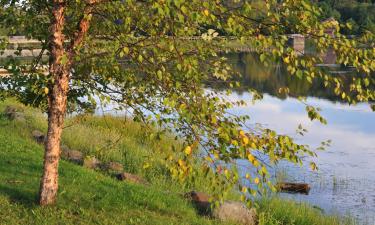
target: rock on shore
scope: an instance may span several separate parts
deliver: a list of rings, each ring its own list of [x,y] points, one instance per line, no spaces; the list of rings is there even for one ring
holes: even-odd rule
[[[244,225],[257,225],[257,214],[255,208],[248,209],[242,202],[230,201],[226,201],[217,207],[213,208],[210,203],[211,197],[205,193],[192,191],[185,194],[185,198],[191,201],[195,206],[200,214],[210,216],[216,219],[226,222],[232,222]]]

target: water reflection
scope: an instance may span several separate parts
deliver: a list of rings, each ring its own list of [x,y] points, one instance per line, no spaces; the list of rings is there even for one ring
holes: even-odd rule
[[[317,163],[320,171],[312,173],[307,167],[302,169],[296,166],[285,163],[280,164],[276,170],[285,171],[290,181],[306,182],[312,185],[310,195],[302,195],[280,194],[282,196],[308,202],[321,208],[327,213],[338,213],[342,215],[352,215],[362,224],[375,225],[375,195],[373,189],[375,182],[375,114],[366,103],[353,106],[338,102],[334,94],[324,88],[318,83],[309,84],[298,79],[293,79],[289,76],[285,76],[285,71],[281,65],[275,65],[271,67],[261,67],[257,58],[251,55],[238,55],[230,55],[229,58],[236,68],[243,76],[243,82],[245,86],[254,88],[261,92],[265,93],[264,99],[256,104],[232,109],[232,113],[240,115],[250,115],[251,119],[250,123],[261,123],[284,134],[294,135],[296,127],[301,124],[310,131],[302,138],[296,141],[308,144],[313,148],[318,146],[320,142],[329,139],[333,140],[331,146],[325,151],[318,152]],[[307,103],[322,108],[322,114],[328,121],[328,125],[323,125],[309,120],[305,111],[305,106],[295,98],[292,98],[297,95],[307,96]],[[245,91],[234,92],[230,97],[236,100],[251,100],[251,94]],[[291,91],[291,96],[282,96],[278,95],[278,88],[287,86]]]
[[[279,93],[280,88],[288,87],[290,92],[288,96],[308,96],[328,99],[332,101],[340,101],[341,99],[335,95],[333,91],[324,87],[323,82],[316,80],[312,83],[307,82],[305,79],[299,79],[295,76],[285,76],[287,73],[285,66],[281,63],[276,63],[265,67],[260,61],[258,56],[254,54],[240,53],[242,54],[232,54],[226,55],[230,64],[234,66],[235,71],[239,72],[243,76],[240,79],[243,88],[238,90],[239,92],[247,90],[247,88],[252,88],[258,91],[285,99],[287,95]],[[331,64],[336,61],[336,56],[329,51],[324,58],[327,62],[330,67],[325,68],[334,76],[341,76],[345,79],[350,79],[350,76],[354,75],[353,68],[342,68],[341,66]]]

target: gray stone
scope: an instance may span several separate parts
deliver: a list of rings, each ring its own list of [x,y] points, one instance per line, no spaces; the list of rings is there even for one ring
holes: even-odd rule
[[[24,121],[25,119],[23,111],[23,109],[19,107],[11,106],[7,106],[4,111],[4,115],[10,120],[20,121]]]
[[[210,202],[211,198],[208,194],[202,192],[190,191],[183,196],[193,203],[197,210],[200,215],[209,216],[224,222],[233,222],[237,224],[246,225],[257,225],[257,218],[256,209],[252,208],[252,209],[247,208],[242,202],[226,201],[222,204],[217,207],[212,207]]]
[[[42,132],[38,130],[34,130],[33,132],[32,130],[32,136],[36,142],[40,144],[44,144],[46,140],[46,135]]]
[[[233,222],[244,225],[256,225],[257,223],[257,216],[256,209],[254,208],[248,209],[243,203],[239,202],[230,201],[226,201],[218,207],[213,210],[212,216],[217,219],[222,221],[229,222]]]
[[[72,150],[68,149],[64,150],[62,148],[62,157],[67,160],[71,161],[75,163],[81,164],[83,161],[83,159],[84,157],[82,152],[76,150]]]
[[[105,169],[108,170],[116,172],[120,172],[119,173],[123,171],[123,165],[121,163],[115,162],[110,162],[105,165]]]
[[[25,118],[23,113],[19,112],[14,112],[16,113],[11,114],[9,117],[10,120],[19,121],[25,121]]]
[[[62,144],[60,148],[60,149],[62,153],[68,151],[70,151],[70,148],[67,146],[63,144]]]
[[[5,110],[4,111],[5,114],[10,114],[14,112],[23,112],[25,111],[21,108],[16,106],[6,106]]]
[[[100,167],[101,163],[96,157],[85,157],[83,161],[83,166],[90,169],[96,169]]]
[[[133,183],[139,184],[143,184],[143,185],[147,184],[147,181],[146,181],[141,177],[137,175],[129,173],[123,172],[118,174],[117,173],[116,177],[118,180],[123,181],[127,181]]]
[[[183,196],[193,203],[197,210],[200,215],[204,215],[209,216],[211,213],[211,207],[210,200],[210,196],[205,193],[201,192],[192,191],[187,193]]]

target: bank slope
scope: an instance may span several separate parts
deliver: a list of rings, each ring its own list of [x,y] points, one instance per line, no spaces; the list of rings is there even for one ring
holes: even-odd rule
[[[20,132],[20,127],[26,123],[14,122],[1,117],[0,122],[0,224],[111,224],[217,224],[217,221],[213,221],[206,218],[199,217],[192,206],[182,199],[178,194],[168,193],[145,186],[132,184],[124,182],[119,182],[112,178],[101,173],[86,169],[80,166],[61,160],[60,169],[60,187],[58,197],[58,204],[54,207],[46,207],[42,208],[36,205],[40,177],[42,173],[42,165],[43,151],[42,147]]]

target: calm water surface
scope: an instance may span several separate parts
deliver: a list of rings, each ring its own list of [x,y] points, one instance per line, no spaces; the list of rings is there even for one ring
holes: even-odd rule
[[[281,194],[281,196],[295,199],[299,201],[308,202],[320,208],[327,213],[335,213],[345,216],[349,215],[357,219],[360,224],[375,225],[375,114],[366,103],[352,106],[335,101],[334,95],[317,84],[311,85],[299,81],[288,80],[282,68],[278,65],[268,68],[260,67],[256,59],[248,55],[232,55],[230,58],[236,67],[244,76],[244,83],[264,93],[264,99],[253,105],[235,108],[231,111],[239,115],[250,115],[251,119],[248,123],[260,123],[283,134],[287,134],[297,137],[296,141],[300,143],[309,144],[311,148],[318,147],[321,141],[332,140],[331,146],[324,151],[317,152],[319,157],[315,160],[319,168],[319,172],[313,172],[308,168],[301,168],[284,162],[277,166],[275,173],[282,173],[286,175],[288,181],[303,182],[309,183],[312,188],[309,195],[291,194]],[[282,84],[290,87],[291,93],[301,94],[307,96],[307,103],[322,109],[322,115],[329,121],[326,126],[316,121],[312,122],[308,119],[305,107],[300,101],[293,97],[277,96],[276,91]],[[247,91],[235,92],[229,97],[235,100],[250,100],[251,96]],[[308,133],[303,137],[294,135],[299,124],[308,129]]]

